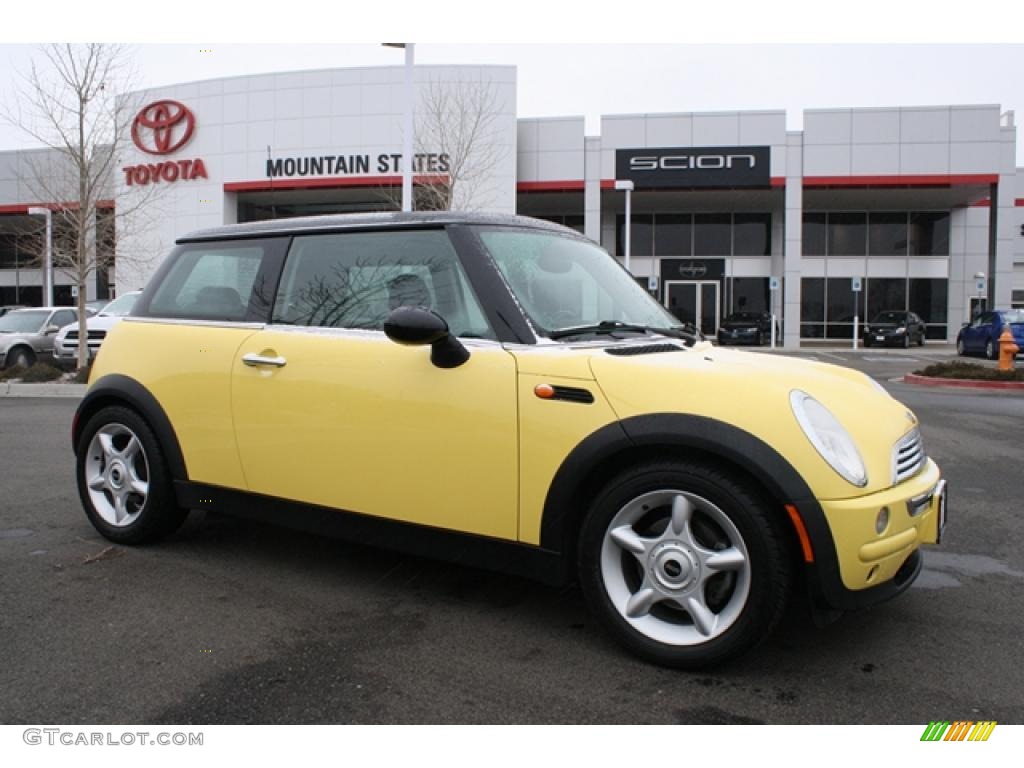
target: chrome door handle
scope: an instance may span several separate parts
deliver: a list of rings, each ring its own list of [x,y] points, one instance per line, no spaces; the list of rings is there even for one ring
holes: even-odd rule
[[[243,355],[242,362],[246,365],[251,367],[267,365],[280,368],[286,365],[286,359],[282,357],[267,357],[253,353]]]

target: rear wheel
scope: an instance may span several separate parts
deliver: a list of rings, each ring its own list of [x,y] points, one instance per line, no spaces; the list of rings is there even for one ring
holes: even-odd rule
[[[76,470],[79,493],[86,514],[96,529],[109,540],[124,544],[139,544],[155,541],[175,531],[184,521],[189,511],[177,507],[170,476],[160,445],[148,424],[133,410],[120,406],[111,406],[101,410],[89,419],[78,443]]]
[[[768,504],[756,491],[711,465],[681,461],[647,463],[616,478],[598,495],[581,529],[579,553],[580,581],[589,607],[614,638],[639,656],[659,664],[694,669],[714,665],[746,651],[763,639],[780,620],[789,591],[791,568]]]
[[[925,332],[922,328],[917,341],[918,346],[923,347],[925,343]]]
[[[10,368],[18,367],[29,368],[35,363],[35,356],[33,351],[24,347],[18,347],[8,353],[6,360],[5,367]]]

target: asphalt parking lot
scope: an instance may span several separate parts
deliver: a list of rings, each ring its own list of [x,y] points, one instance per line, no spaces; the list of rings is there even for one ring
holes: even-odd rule
[[[183,531],[161,545],[143,548],[113,547],[88,525],[77,499],[68,434],[75,400],[0,397],[0,723],[888,723],[923,724],[940,718],[1024,723],[1021,619],[1024,602],[1024,522],[1022,518],[1024,394],[925,389],[889,381],[943,352],[803,350],[802,356],[864,369],[917,412],[929,453],[938,461],[951,485],[950,523],[943,546],[929,549],[920,581],[899,599],[819,629],[798,609],[791,610],[783,628],[751,655],[713,672],[689,674],[652,667],[627,655],[593,624],[575,587],[555,589],[527,581],[236,520],[195,514]]]

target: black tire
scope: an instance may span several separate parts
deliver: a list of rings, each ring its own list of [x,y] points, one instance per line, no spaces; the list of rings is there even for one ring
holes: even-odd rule
[[[111,406],[102,409],[90,418],[82,432],[76,449],[76,473],[80,500],[91,523],[105,538],[120,544],[143,544],[157,541],[176,531],[187,517],[189,511],[177,507],[172,481],[160,444],[146,421],[134,410],[121,406]],[[117,507],[111,487],[120,478],[119,486],[130,485],[132,477],[143,480],[147,484],[144,496],[127,491],[124,507],[128,519],[121,525],[107,519]],[[101,446],[101,440],[93,441],[101,430],[118,433],[111,440],[111,444],[123,452],[131,441],[130,436],[138,439],[139,448],[132,459],[125,453],[115,453],[116,459],[112,461]],[[87,477],[90,473],[94,477],[106,477],[106,488],[89,488]]]
[[[770,634],[784,613],[792,581],[792,563],[778,519],[761,492],[711,464],[684,460],[649,462],[616,476],[595,498],[580,532],[578,559],[580,583],[590,611],[617,641],[643,659],[660,665],[686,669],[708,668],[748,651]],[[654,579],[679,578],[680,561],[689,585],[668,588],[672,595],[657,597],[641,616],[628,616],[622,601],[629,594],[628,608],[651,585],[664,592]],[[687,548],[695,555],[741,551],[745,558],[736,571],[712,568],[701,559],[699,567],[690,568],[694,561]],[[623,520],[634,514],[643,516],[628,526],[641,541],[650,543],[643,556],[631,554],[610,532],[624,530]],[[678,542],[669,518],[677,496],[692,504],[692,527],[688,522]],[[697,595],[717,627],[709,633],[699,628],[693,612],[679,604]],[[677,562],[671,563],[673,546],[682,550]]]
[[[763,335],[761,331],[760,330],[757,332],[755,344],[759,347],[763,345]]]
[[[958,338],[956,344],[957,354],[960,356],[967,356],[965,344],[962,338]]]
[[[35,363],[35,353],[30,349],[23,346],[19,346],[8,352],[5,362],[5,367],[9,369],[17,367],[29,368]]]
[[[911,345],[911,336],[908,331],[904,336],[902,342],[902,347],[905,349],[909,349]]]
[[[994,341],[991,337],[986,343],[985,350],[985,355],[987,359],[992,360],[996,359],[998,352],[997,346]]]
[[[872,346],[872,341],[870,337],[866,336],[865,335],[864,342],[864,348],[868,348]]]
[[[923,347],[925,344],[925,332],[923,329],[919,334],[917,343],[919,347]]]

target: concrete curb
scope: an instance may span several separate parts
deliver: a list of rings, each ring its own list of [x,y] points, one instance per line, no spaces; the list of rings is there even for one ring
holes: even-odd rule
[[[902,378],[905,383],[936,387],[968,388],[1024,391],[1024,382],[985,381],[979,380],[950,379],[920,376],[913,374],[907,374]]]
[[[61,383],[38,383],[0,382],[0,397],[51,397],[79,399],[83,397],[87,388],[87,384]]]

